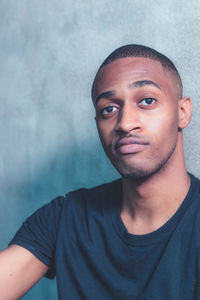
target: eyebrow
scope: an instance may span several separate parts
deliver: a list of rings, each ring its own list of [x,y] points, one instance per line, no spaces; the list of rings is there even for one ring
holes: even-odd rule
[[[160,86],[156,83],[154,81],[148,80],[139,80],[134,82],[129,85],[130,88],[137,88],[142,87],[146,85],[150,85],[155,87],[161,90]],[[95,101],[96,105],[98,101],[102,98],[110,98],[112,96],[116,95],[116,91],[114,90],[112,91],[106,91],[100,94]]]
[[[95,101],[96,105],[98,101],[102,98],[110,98],[110,97],[115,95],[116,93],[116,91],[112,90],[114,91],[107,91],[100,94]]]
[[[136,81],[132,83],[131,83],[129,87],[131,88],[134,87],[132,88],[142,87],[146,85],[151,85],[161,90],[160,86],[156,83],[154,81],[148,80],[139,80],[141,81]]]

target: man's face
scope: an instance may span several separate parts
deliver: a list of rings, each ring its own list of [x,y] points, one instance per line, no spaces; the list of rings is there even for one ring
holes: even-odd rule
[[[107,155],[113,164],[122,176],[129,177],[137,179],[147,177],[156,172],[172,160],[174,155],[178,137],[178,101],[175,86],[172,78],[169,73],[163,68],[159,62],[145,58],[123,58],[113,62],[101,69],[98,75],[94,91],[94,97],[96,112],[96,119],[99,135],[104,149]]]

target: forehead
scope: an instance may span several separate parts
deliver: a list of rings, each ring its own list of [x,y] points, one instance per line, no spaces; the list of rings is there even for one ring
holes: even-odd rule
[[[101,69],[98,74],[96,80],[94,92],[94,97],[97,97],[99,93],[109,90],[116,90],[123,86],[129,86],[133,82],[140,80],[150,80],[154,82],[161,87],[161,90],[166,90],[173,94],[174,92],[174,87],[173,78],[169,71],[165,70],[159,62],[148,58],[141,58],[130,57],[118,59],[106,66]]]

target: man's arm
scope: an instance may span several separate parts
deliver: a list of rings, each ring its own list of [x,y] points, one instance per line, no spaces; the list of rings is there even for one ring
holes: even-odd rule
[[[31,252],[20,246],[16,245],[12,245],[8,248],[0,252],[0,300],[16,300],[23,296],[48,270],[48,267],[35,257]]]

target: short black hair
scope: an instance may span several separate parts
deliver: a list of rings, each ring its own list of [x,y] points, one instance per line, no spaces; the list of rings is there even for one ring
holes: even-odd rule
[[[182,81],[179,73],[173,62],[166,56],[152,48],[143,45],[133,44],[128,44],[114,50],[104,61],[99,68],[93,82],[91,94],[93,99],[95,84],[98,74],[102,68],[115,61],[115,60],[130,57],[140,57],[147,58],[160,62],[163,68],[169,72],[174,75],[174,76],[177,80],[180,90],[180,95],[182,98]]]

